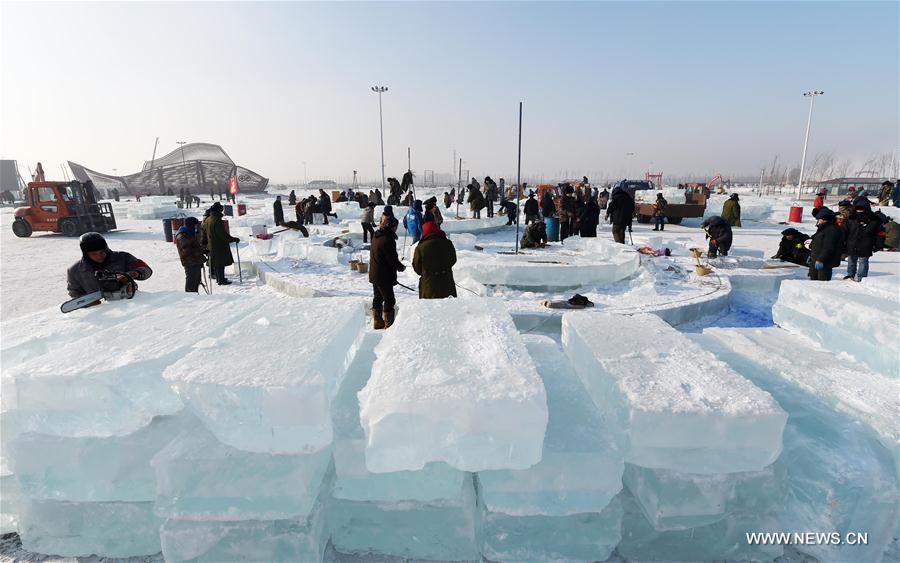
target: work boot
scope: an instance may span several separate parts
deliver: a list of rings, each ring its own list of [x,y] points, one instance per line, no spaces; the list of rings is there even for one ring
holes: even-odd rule
[[[374,308],[371,310],[373,319],[373,329],[378,330],[386,328],[384,319],[382,315],[384,310],[380,309],[376,309]]]
[[[395,310],[392,309],[384,311],[384,328],[389,328],[393,324],[395,316]]]
[[[219,286],[220,285],[231,285],[232,283],[231,281],[225,278],[223,278],[217,282]]]

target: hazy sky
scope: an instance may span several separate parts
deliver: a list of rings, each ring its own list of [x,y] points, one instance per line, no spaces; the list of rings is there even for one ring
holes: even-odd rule
[[[413,169],[449,172],[454,148],[474,174],[511,177],[516,167],[518,101],[524,101],[523,173],[635,176],[651,165],[669,174],[756,173],[778,152],[783,160],[799,162],[809,104],[802,91],[824,90],[815,107],[809,152],[834,151],[838,156],[859,158],[898,148],[898,2],[375,3],[4,3],[0,3],[0,155],[18,160],[22,169],[40,160],[54,178],[62,161],[71,160],[103,172],[132,173],[151,157],[155,137],[160,137],[159,156],[176,148],[175,140],[217,142],[239,163],[278,182],[302,180],[306,160],[309,179],[347,177],[356,168],[364,178],[379,178],[378,99],[369,87],[377,83],[390,87],[383,99],[386,173],[399,176],[406,168],[406,148],[412,147]]]

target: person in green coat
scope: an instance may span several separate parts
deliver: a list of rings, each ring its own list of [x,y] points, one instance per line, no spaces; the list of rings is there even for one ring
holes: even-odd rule
[[[226,230],[223,220],[223,208],[220,202],[215,202],[209,211],[209,216],[204,220],[202,225],[203,235],[202,240],[206,242],[206,246],[208,250],[210,267],[214,277],[219,285],[228,285],[232,283],[225,277],[224,268],[235,263],[230,248],[230,243],[239,242],[239,238],[230,236]]]
[[[731,227],[741,227],[741,211],[738,194],[734,193],[730,197],[723,205],[721,217],[727,221]]]
[[[421,276],[419,283],[419,299],[437,299],[449,297],[457,297],[453,275],[452,268],[456,261],[456,253],[453,244],[440,229],[434,221],[426,221],[423,226],[423,236],[416,248],[413,259],[413,267],[415,272]]]

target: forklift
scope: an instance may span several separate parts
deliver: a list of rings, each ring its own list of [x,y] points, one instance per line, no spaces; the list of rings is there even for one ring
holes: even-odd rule
[[[29,237],[35,231],[47,231],[59,233],[69,237],[75,237],[87,232],[106,232],[117,228],[111,203],[98,203],[96,196],[96,189],[91,181],[85,182],[73,181],[67,182],[37,181],[28,183],[25,190],[25,207],[16,208],[12,230],[16,236],[22,238]]]

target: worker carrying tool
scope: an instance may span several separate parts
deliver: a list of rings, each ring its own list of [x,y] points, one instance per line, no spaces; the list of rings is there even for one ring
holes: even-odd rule
[[[126,252],[110,250],[103,236],[95,232],[89,232],[80,236],[81,259],[70,267],[67,272],[67,291],[73,299],[61,305],[61,312],[67,313],[80,308],[98,304],[103,300],[132,299],[137,289],[136,281],[147,280],[152,274],[152,270],[145,262]]]

